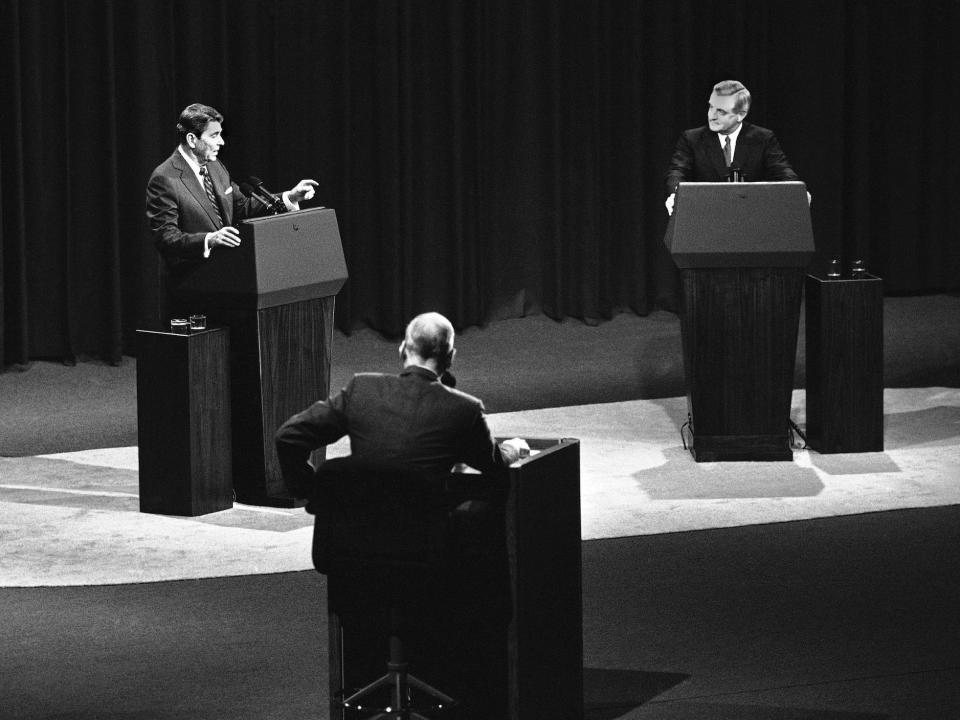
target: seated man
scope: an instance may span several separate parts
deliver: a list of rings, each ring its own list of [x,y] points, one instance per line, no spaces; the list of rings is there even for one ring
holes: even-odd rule
[[[276,432],[276,446],[287,488],[294,497],[311,497],[315,472],[307,460],[312,451],[349,434],[353,455],[378,462],[398,462],[431,473],[449,473],[456,463],[465,463],[485,473],[503,470],[520,456],[523,440],[509,440],[498,446],[491,435],[480,400],[441,383],[455,355],[453,326],[439,313],[425,313],[411,320],[399,349],[402,369],[398,375],[364,373],[356,374],[342,391],[292,417]],[[504,717],[506,713],[506,645],[504,634],[510,611],[502,503],[467,502],[453,512],[454,551],[458,560],[451,569],[449,590],[438,598],[418,597],[417,608],[406,620],[417,629],[409,639],[411,667],[462,702],[460,718]],[[367,658],[352,660],[354,676],[371,677],[382,667],[382,639],[375,624],[376,582],[328,580],[328,606],[338,613],[345,645],[368,648]]]
[[[425,313],[414,318],[409,324],[399,350],[402,369],[398,375],[357,373],[340,392],[291,417],[276,433],[276,447],[282,471],[290,493],[296,497],[309,497],[314,471],[308,461],[311,451],[349,435],[352,455],[376,461],[398,462],[432,473],[447,473],[460,462],[484,472],[502,469],[519,458],[521,441],[508,441],[498,446],[490,433],[481,400],[442,384],[441,379],[449,368],[455,355],[453,326],[445,317],[437,313]]]

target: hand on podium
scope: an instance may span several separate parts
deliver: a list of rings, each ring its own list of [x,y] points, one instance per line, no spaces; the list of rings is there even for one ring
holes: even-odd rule
[[[668,213],[668,215],[672,215],[674,209],[675,199],[675,192],[666,199],[664,203]],[[808,206],[812,204],[812,197],[811,192],[807,191]]]
[[[221,246],[233,248],[238,247],[241,241],[238,229],[231,226],[225,226],[213,232],[208,233],[205,239],[208,250],[215,246]]]
[[[510,464],[530,455],[530,448],[527,442],[523,438],[516,437],[504,441],[500,444],[500,448],[505,460]]]

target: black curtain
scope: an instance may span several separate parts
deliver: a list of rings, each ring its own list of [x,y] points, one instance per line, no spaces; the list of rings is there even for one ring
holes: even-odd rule
[[[460,327],[532,312],[597,321],[624,309],[640,313],[675,306],[675,271],[660,242],[666,221],[662,175],[679,130],[703,123],[710,86],[720,79],[739,78],[755,95],[749,120],[773,129],[814,197],[812,211],[819,258],[863,259],[891,293],[926,293],[960,288],[960,220],[952,182],[957,143],[960,0],[764,0],[543,0],[191,0],[1,0],[0,5],[0,283],[0,356],[6,365],[42,358],[99,357],[114,361],[133,349],[133,331],[155,313],[157,260],[145,228],[143,191],[149,174],[175,147],[174,124],[182,106],[200,100],[226,114],[223,160],[237,179],[254,173],[278,191],[307,176],[321,183],[315,203],[336,208],[351,276],[336,306],[338,326],[348,330],[364,324],[395,335],[413,313],[440,309]]]

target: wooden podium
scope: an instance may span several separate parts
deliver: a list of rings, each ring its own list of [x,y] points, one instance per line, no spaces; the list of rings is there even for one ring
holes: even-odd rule
[[[230,327],[230,351],[233,485],[239,502],[260,505],[292,506],[294,501],[286,495],[272,437],[278,427],[293,414],[328,396],[335,297],[348,276],[334,209],[312,209],[243,221],[240,225],[241,246],[230,250],[215,249],[210,258],[190,269],[169,291],[179,311],[207,314],[209,324]]]
[[[579,440],[572,439],[527,441],[536,454],[510,466],[504,519],[510,580],[510,623],[484,635],[481,618],[473,617],[458,633],[467,637],[483,635],[477,642],[495,646],[491,653],[502,658],[494,677],[485,676],[475,694],[482,698],[481,706],[464,708],[464,717],[495,717],[507,720],[583,720],[583,667]],[[336,702],[336,695],[342,687],[357,689],[384,671],[386,638],[352,636],[350,627],[335,610],[330,610],[328,659],[330,673],[331,719],[344,720],[349,716]],[[426,645],[421,656],[410,657],[410,672],[446,691],[444,678],[463,669],[463,658],[443,655],[450,636]],[[447,486],[453,503],[482,497],[496,482],[475,472],[454,472]],[[363,622],[358,625],[367,628],[376,622]]]
[[[143,330],[137,330],[138,351],[137,376],[139,495],[141,512],[189,516],[201,515],[231,508],[233,504],[231,468],[230,398],[228,360],[229,334],[225,328],[216,328],[187,335]]]
[[[814,251],[808,203],[803,182],[774,183],[681,183],[664,241],[681,273],[681,330],[693,457],[698,461],[791,460],[789,440],[790,411],[804,271]]]
[[[870,275],[857,279],[828,279],[808,274],[806,281],[806,312],[805,316],[807,441],[809,446],[822,454],[835,453],[882,452],[884,447],[883,430],[883,280]]]

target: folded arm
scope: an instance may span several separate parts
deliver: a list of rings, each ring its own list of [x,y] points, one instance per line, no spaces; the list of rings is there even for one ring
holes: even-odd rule
[[[341,393],[327,401],[318,402],[287,420],[275,433],[275,444],[284,481],[293,497],[310,497],[315,470],[309,462],[310,454],[319,447],[331,444],[347,434],[348,430],[344,416],[339,408]]]

